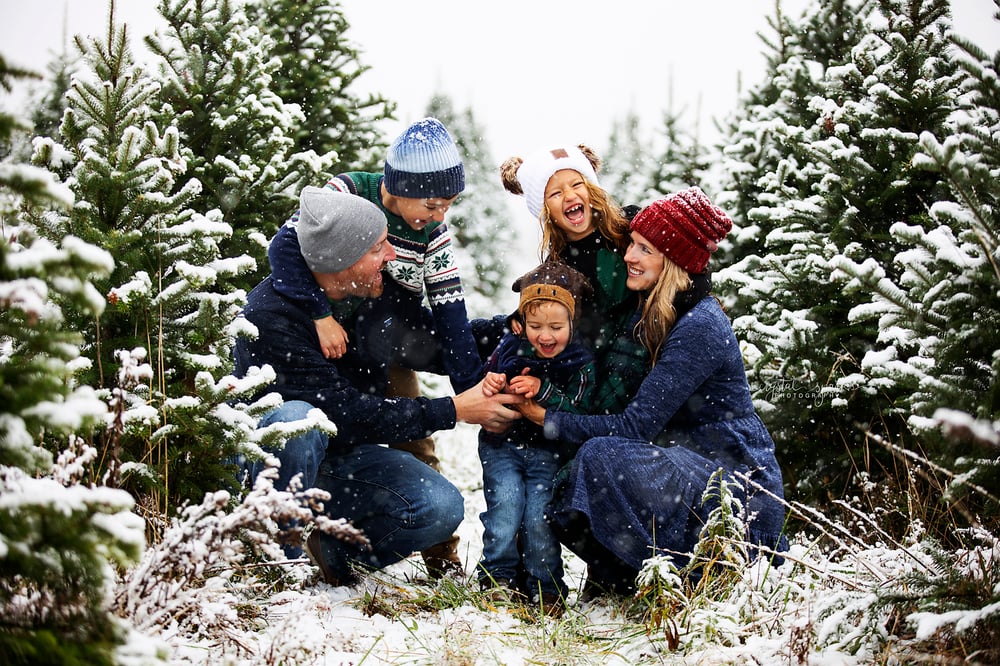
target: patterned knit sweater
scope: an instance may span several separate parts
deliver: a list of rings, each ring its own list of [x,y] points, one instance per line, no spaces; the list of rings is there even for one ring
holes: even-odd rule
[[[382,173],[348,172],[334,177],[325,185],[329,188],[363,197],[378,206],[386,216],[388,224],[388,239],[398,257],[385,268],[391,278],[413,296],[412,302],[400,306],[410,310],[418,309],[426,294],[433,317],[435,338],[442,348],[444,368],[455,391],[459,392],[477,384],[482,361],[470,329],[462,285],[447,224],[435,222],[418,231],[411,228],[403,218],[386,209],[381,198]],[[268,255],[275,287],[279,292],[302,303],[315,320],[331,315],[330,302],[316,283],[300,251],[296,230],[299,214],[297,210],[269,244]],[[405,321],[416,321],[421,318],[413,313],[399,318]]]
[[[425,290],[432,309],[439,304],[464,301],[464,294],[452,246],[452,240],[446,224],[433,221],[420,231],[412,229],[403,218],[387,210],[382,203],[381,192],[382,174],[362,172],[349,172],[333,178],[325,185],[333,189],[361,196],[376,204],[387,215],[389,240],[398,257],[386,269],[396,281],[415,294],[423,294]]]

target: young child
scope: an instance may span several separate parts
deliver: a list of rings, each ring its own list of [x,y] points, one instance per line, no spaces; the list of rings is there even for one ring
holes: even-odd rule
[[[560,545],[544,519],[544,510],[551,497],[554,476],[573,454],[546,440],[540,427],[523,418],[501,435],[480,431],[479,452],[483,473],[486,510],[481,516],[484,528],[482,560],[479,565],[479,582],[483,589],[497,588],[501,595],[526,595],[535,607],[541,606],[548,615],[561,615],[568,590],[564,580]],[[521,294],[517,314],[522,334],[505,334],[485,365],[484,392],[514,391],[551,408],[584,413],[594,386],[595,370],[592,352],[574,340],[576,324],[580,315],[580,302],[590,296],[593,290],[584,276],[564,263],[547,261],[515,281],[512,289]],[[517,575],[522,568],[526,575],[523,589],[518,589]]]
[[[501,183],[508,192],[523,196],[527,209],[538,220],[542,230],[542,254],[546,260],[560,260],[586,276],[593,286],[593,300],[587,303],[580,321],[579,338],[601,359],[605,345],[615,338],[622,325],[634,311],[637,299],[626,287],[627,273],[623,259],[628,243],[628,219],[625,212],[598,182],[601,160],[588,146],[581,144],[577,146],[561,146],[535,151],[524,157],[510,157],[500,165]]]
[[[385,214],[388,222],[388,240],[398,257],[385,268],[389,276],[383,296],[393,321],[392,338],[379,342],[391,347],[392,361],[387,370],[387,395],[411,398],[419,397],[419,384],[412,368],[443,368],[457,394],[475,385],[481,377],[482,361],[469,324],[462,285],[444,216],[465,186],[464,168],[458,149],[445,127],[436,118],[424,118],[407,127],[392,143],[387,152],[383,173],[349,172],[334,177],[324,186],[356,195],[375,203]],[[315,281],[300,253],[296,229],[299,215],[297,211],[279,230],[269,245],[268,255],[276,290],[307,305],[314,319],[321,346],[328,358],[337,359],[346,351],[347,333],[333,317],[330,303]],[[422,553],[429,573],[436,579],[443,573],[462,573],[456,536],[445,545]],[[392,447],[406,450],[439,471],[433,438],[428,437],[418,441],[396,444]],[[429,302],[431,317],[425,316],[424,297]]]
[[[464,167],[455,144],[444,126],[435,118],[425,118],[411,125],[390,145],[382,173],[348,172],[334,177],[324,186],[357,195],[374,202],[387,215],[389,239],[398,257],[386,270],[399,288],[394,314],[415,326],[421,325],[422,317],[419,312],[425,295],[429,302],[435,330],[440,336],[444,366],[457,393],[478,382],[481,363],[469,326],[462,285],[451,244],[451,235],[443,219],[450,206],[465,188]],[[308,289],[293,288],[309,270],[300,254],[296,230],[298,215],[297,211],[280,229],[269,245],[268,254],[277,289],[295,292],[286,294],[311,306],[321,344],[328,358],[338,358],[346,349],[347,333],[333,318],[328,300],[317,284]],[[413,354],[413,336],[401,336],[411,344],[401,346],[396,352],[403,358]]]

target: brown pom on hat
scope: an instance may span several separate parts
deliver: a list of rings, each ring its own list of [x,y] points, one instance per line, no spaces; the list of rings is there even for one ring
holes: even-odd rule
[[[546,261],[517,279],[512,286],[513,291],[521,293],[518,311],[523,316],[525,306],[532,301],[547,300],[559,302],[569,309],[571,321],[575,321],[580,313],[577,304],[580,299],[590,297],[593,293],[593,289],[588,279],[581,273],[560,261]]]
[[[640,234],[672,261],[694,275],[701,273],[706,269],[710,256],[732,228],[732,221],[722,209],[714,205],[699,187],[691,187],[651,203],[637,214],[630,224],[630,230]]]

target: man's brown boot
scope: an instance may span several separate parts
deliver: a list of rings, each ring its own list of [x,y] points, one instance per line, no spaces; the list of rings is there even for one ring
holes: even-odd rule
[[[459,582],[465,581],[465,570],[457,551],[459,540],[458,535],[454,535],[445,542],[427,548],[421,552],[428,575],[433,580],[439,580],[445,575]]]

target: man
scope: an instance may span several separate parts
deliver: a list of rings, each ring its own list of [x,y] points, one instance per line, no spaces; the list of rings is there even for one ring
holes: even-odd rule
[[[508,407],[520,398],[508,395],[485,396],[479,384],[450,398],[387,398],[376,387],[383,383],[389,359],[378,357],[379,340],[392,338],[377,324],[390,321],[378,296],[384,291],[382,268],[396,256],[388,241],[386,217],[376,205],[364,198],[326,188],[306,187],[301,194],[298,237],[301,254],[330,303],[337,321],[351,332],[347,349],[338,359],[326,359],[307,306],[283,294],[270,275],[250,293],[243,316],[258,329],[257,339],[240,338],[235,347],[236,372],[243,375],[252,366],[271,365],[277,378],[267,390],[279,393],[286,403],[263,420],[261,425],[301,419],[310,408],[320,408],[339,429],[333,438],[315,430],[289,440],[277,455],[282,464],[279,485],[301,472],[303,483],[325,490],[332,496],[323,509],[332,518],[347,518],[369,538],[370,547],[347,543],[314,530],[307,545],[328,583],[338,585],[356,582],[355,568],[379,569],[451,537],[464,515],[464,503],[459,491],[441,475],[409,453],[379,445],[414,440],[463,421],[501,432],[520,414]],[[251,475],[259,472],[260,464],[251,467]]]
[[[386,386],[375,387],[382,394],[413,399],[421,395],[416,369],[449,376],[454,393],[460,393],[481,380],[482,363],[468,317],[461,278],[445,216],[465,187],[465,171],[458,146],[440,120],[429,117],[413,122],[389,145],[382,172],[346,172],[333,177],[324,187],[361,196],[376,205],[386,216],[389,242],[397,254],[385,270],[384,308],[393,321],[391,342],[393,358],[388,367]],[[338,358],[346,348],[350,336],[339,323],[324,292],[312,281],[309,268],[302,256],[296,232],[299,214],[295,213],[269,244],[268,259],[279,291],[305,304],[312,316],[326,357]],[[421,552],[428,572],[434,579],[450,572],[464,572],[458,552],[458,535],[452,537]],[[438,472],[441,469],[433,438],[425,436],[413,441],[389,443],[390,447],[408,451]],[[391,344],[386,337],[381,344]]]

